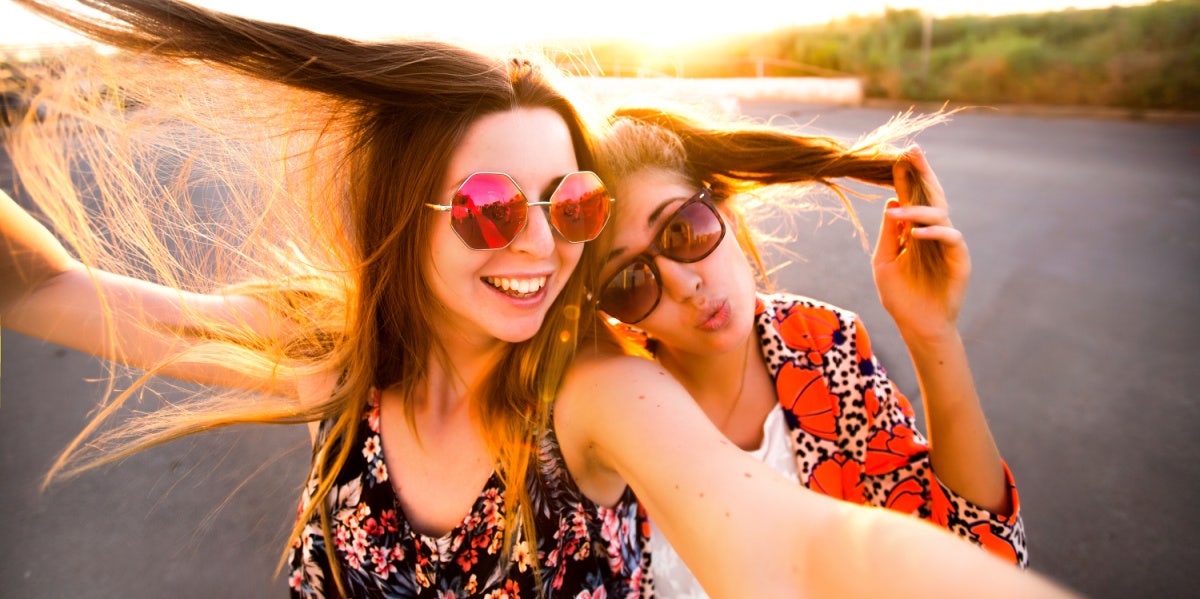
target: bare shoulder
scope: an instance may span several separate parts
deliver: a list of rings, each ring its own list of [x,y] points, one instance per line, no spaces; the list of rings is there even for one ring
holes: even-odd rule
[[[556,410],[562,410],[580,417],[597,416],[604,413],[628,408],[631,403],[640,401],[652,396],[660,396],[675,393],[686,393],[675,379],[657,362],[641,357],[605,350],[584,353],[577,357],[568,372],[559,393]]]
[[[645,435],[653,435],[664,431],[663,426],[681,427],[677,432],[684,436],[712,433],[720,435],[696,405],[684,387],[658,363],[647,358],[607,352],[580,355],[567,373],[556,402],[555,419],[560,438],[567,437],[596,449],[626,442],[632,442]]]
[[[691,402],[684,389],[659,364],[646,358],[605,351],[590,351],[577,357],[568,372],[557,398],[554,416],[556,434],[567,465],[580,490],[599,505],[612,505],[626,488],[626,478],[646,455],[653,453],[645,441],[653,437],[657,424],[690,407]]]

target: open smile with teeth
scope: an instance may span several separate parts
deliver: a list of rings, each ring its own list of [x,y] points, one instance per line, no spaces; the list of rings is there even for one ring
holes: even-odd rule
[[[516,298],[523,298],[532,297],[542,290],[546,284],[548,276],[540,276],[529,278],[489,277],[483,277],[484,282],[499,290],[509,296]]]

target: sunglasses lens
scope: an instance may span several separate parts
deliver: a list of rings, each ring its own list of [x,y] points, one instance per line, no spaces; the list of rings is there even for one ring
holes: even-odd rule
[[[528,210],[526,198],[512,180],[505,175],[496,173],[474,173],[461,185],[452,200],[451,221],[452,227],[467,246],[473,249],[498,249],[507,246],[525,226]]]
[[[695,201],[687,203],[676,212],[663,228],[657,241],[661,254],[672,260],[680,262],[695,262],[704,258],[714,250],[723,238],[724,234],[723,223],[713,207],[705,202]]]
[[[602,231],[609,217],[610,197],[605,187],[597,175],[590,172],[575,172],[563,179],[551,198],[550,216],[552,224],[566,240],[577,243],[592,240]]]
[[[657,280],[647,264],[636,262],[623,269],[607,282],[601,292],[598,308],[609,315],[628,324],[633,324],[645,318],[654,308],[658,301],[660,292]]]

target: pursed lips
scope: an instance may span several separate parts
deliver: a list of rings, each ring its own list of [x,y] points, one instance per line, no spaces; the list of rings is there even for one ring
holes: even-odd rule
[[[715,302],[710,302],[715,306],[711,309],[703,312],[697,320],[697,328],[712,330],[720,327],[727,319],[729,308],[728,300],[719,300]]]

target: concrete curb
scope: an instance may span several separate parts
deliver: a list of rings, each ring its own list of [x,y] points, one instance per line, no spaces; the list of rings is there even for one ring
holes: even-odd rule
[[[984,115],[991,114],[1011,116],[1028,116],[1054,118],[1071,118],[1140,121],[1188,124],[1200,124],[1200,111],[1147,110],[1117,107],[1089,106],[1069,106],[1026,104],[978,104],[918,102],[888,99],[868,98],[860,105],[865,108],[886,109],[901,111],[911,108],[919,112],[933,112],[943,108],[952,109],[963,109],[973,114]]]
[[[943,108],[967,110],[973,114],[1138,121],[1189,124],[1200,123],[1200,111],[1149,110],[1117,107],[1025,104],[977,104],[929,102],[865,97],[860,78],[768,77],[758,78],[581,77],[574,80],[581,90],[604,102],[612,103],[637,102],[640,97],[712,105],[725,112],[736,113],[740,104],[779,102],[846,107],[857,107],[903,111],[911,108],[919,112],[934,112]]]

